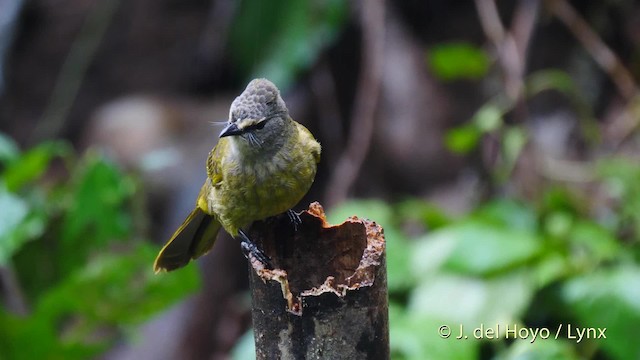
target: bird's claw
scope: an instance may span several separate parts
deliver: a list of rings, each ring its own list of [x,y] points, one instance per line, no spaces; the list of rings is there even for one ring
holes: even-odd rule
[[[290,209],[288,211],[287,209],[287,214],[292,225],[293,225],[294,229],[294,231],[297,231],[299,226],[302,224],[302,220],[300,217],[294,210]]]
[[[250,260],[255,259],[261,263],[265,268],[270,270],[274,269],[273,265],[270,258],[252,241],[249,238],[244,232],[240,231],[241,238],[241,248],[243,253],[246,258]]]

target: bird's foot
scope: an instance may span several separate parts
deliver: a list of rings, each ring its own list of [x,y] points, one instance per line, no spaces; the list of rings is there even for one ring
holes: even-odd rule
[[[270,270],[274,269],[271,260],[242,230],[239,230],[239,234],[241,238],[241,248],[245,257],[250,260],[255,259],[264,265],[265,268]]]
[[[300,217],[294,210],[290,209],[288,211],[287,209],[287,214],[292,225],[293,225],[294,231],[297,231],[299,226],[302,224],[302,221]]]

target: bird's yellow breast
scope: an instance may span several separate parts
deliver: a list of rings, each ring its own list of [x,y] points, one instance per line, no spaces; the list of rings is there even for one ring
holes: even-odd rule
[[[296,128],[293,136],[281,149],[268,157],[254,156],[238,153],[238,149],[233,149],[233,143],[227,144],[226,154],[222,157],[220,165],[222,180],[211,188],[207,197],[208,212],[213,214],[218,218],[225,230],[233,236],[237,235],[239,229],[255,221],[279,214],[295,206],[307,192],[313,183],[320,152],[320,146],[307,129],[295,122]]]

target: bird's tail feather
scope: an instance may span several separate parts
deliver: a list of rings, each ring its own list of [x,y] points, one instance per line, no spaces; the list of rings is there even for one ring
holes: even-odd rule
[[[213,247],[216,237],[221,225],[216,218],[207,214],[200,208],[196,207],[172,236],[165,246],[161,249],[154,263],[154,270],[157,273],[163,270],[170,271],[180,268],[188,264],[191,259],[195,259],[205,254]]]

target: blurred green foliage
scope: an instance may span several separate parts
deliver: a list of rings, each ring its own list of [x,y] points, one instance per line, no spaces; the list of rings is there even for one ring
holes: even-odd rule
[[[279,0],[267,1],[250,0],[241,2],[230,35],[230,46],[233,62],[247,79],[266,76],[284,90],[293,80],[295,75],[313,64],[322,50],[332,43],[346,22],[348,13],[348,2],[341,0],[317,1],[301,1]]]
[[[354,214],[375,219],[385,228],[390,299],[390,328],[393,359],[468,359],[493,357],[499,359],[565,359],[602,358],[625,359],[640,358],[640,345],[633,340],[640,318],[640,166],[631,159],[612,155],[583,165],[591,182],[589,187],[574,187],[551,181],[540,190],[544,195],[538,200],[492,197],[461,218],[450,219],[435,207],[415,199],[396,204],[367,200],[350,202],[333,211],[331,219],[337,221]],[[527,124],[504,121],[516,108],[517,102],[500,93],[480,107],[468,122],[450,130],[444,142],[453,153],[466,154],[477,149],[483,137],[489,136],[500,146],[497,162],[488,166],[492,184],[498,187],[510,184],[512,172],[530,138]],[[569,100],[580,122],[581,136],[591,145],[599,141],[598,129],[590,107],[584,100],[571,78],[563,71],[551,69],[533,73],[524,79],[524,100],[546,91],[555,91]],[[430,53],[429,64],[436,75],[445,80],[470,79],[476,70],[478,76],[483,76],[489,67],[471,66],[473,62],[481,63],[482,51],[466,45],[443,44]],[[505,340],[506,325],[550,330],[552,338]],[[473,330],[481,326],[494,328],[501,323],[503,334],[499,339],[473,339]],[[606,328],[606,339],[576,340],[576,328]],[[437,332],[442,325],[450,326],[452,337],[445,339]],[[424,235],[407,235],[406,228],[415,233],[416,225],[424,230]],[[461,325],[470,339],[456,340]],[[559,339],[552,339],[560,327]]]
[[[353,214],[374,219],[384,227],[387,244],[391,343],[394,359],[473,359],[488,351],[499,359],[575,359],[591,357],[595,352],[617,359],[639,358],[640,345],[633,341],[635,329],[640,322],[640,265],[635,259],[639,253],[637,242],[625,243],[616,235],[619,228],[602,225],[601,220],[584,213],[581,201],[565,189],[554,188],[538,203],[499,198],[489,201],[464,217],[443,222],[444,214],[431,210],[424,212],[415,206],[416,200],[391,205],[378,201],[354,201],[344,204],[331,213],[330,219],[335,222]],[[550,329],[552,336],[560,324],[576,327],[606,327],[607,339],[589,339],[578,343],[563,332],[558,340],[548,339],[505,341],[503,337],[497,340],[455,340],[461,324],[469,335],[482,324],[486,327],[513,325]],[[416,227],[416,220],[426,231],[425,235],[407,236],[403,229]],[[454,334],[448,339],[440,338],[438,328],[442,325],[450,326]],[[626,198],[627,202],[640,203],[640,193],[634,198]],[[412,216],[406,217],[407,208],[414,210]],[[640,180],[638,175],[635,179],[634,188]],[[615,180],[608,176],[602,182]]]
[[[501,167],[496,173],[496,180],[501,181],[506,180],[527,141],[527,124],[505,124],[505,116],[514,110],[518,103],[500,93],[482,105],[468,122],[449,130],[445,138],[445,143],[448,149],[457,154],[467,154],[477,148],[483,136],[492,135],[500,139],[501,149]],[[566,97],[572,105],[580,120],[581,135],[586,139],[595,142],[599,137],[599,131],[590,108],[581,95],[573,81],[566,72],[554,69],[546,69],[531,74],[524,79],[524,100],[529,99],[536,96],[545,91],[554,91]],[[457,71],[464,71],[462,67]]]
[[[485,76],[491,64],[490,58],[484,50],[472,44],[464,42],[453,42],[449,43],[440,43],[430,49],[427,56],[427,62],[433,73],[441,80],[448,81],[467,79],[479,79]]]
[[[0,264],[4,280],[15,277],[16,283],[3,289],[4,302],[0,309],[0,357],[4,359],[84,359],[93,357],[107,349],[114,341],[123,337],[128,327],[137,325],[198,288],[199,279],[194,266],[183,271],[157,276],[153,274],[152,264],[158,246],[142,240],[135,231],[135,224],[144,215],[135,213],[133,203],[142,190],[134,177],[122,173],[116,166],[97,154],[90,152],[78,159],[71,148],[64,142],[46,142],[22,153],[10,138],[0,134]],[[20,302],[26,313],[9,308],[7,304]]]

